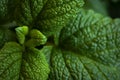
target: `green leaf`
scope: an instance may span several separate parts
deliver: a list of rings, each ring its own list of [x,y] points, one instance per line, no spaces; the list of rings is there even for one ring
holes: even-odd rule
[[[119,27],[120,23],[120,19],[118,19],[112,20],[111,18],[107,17],[105,19],[105,17],[90,10],[91,11],[87,11],[81,10],[81,13],[75,18],[77,19],[72,20],[71,24],[68,24],[69,27],[66,27],[62,30],[60,38],[60,44],[63,49],[72,50],[70,51],[80,52],[81,55],[85,55],[89,57],[94,57],[99,61],[105,64],[107,64],[111,65],[111,63],[115,65],[116,64],[120,62],[120,34],[120,29]]]
[[[44,45],[47,41],[46,35],[45,37],[39,30],[35,29],[34,29],[30,31],[30,35],[31,39],[27,41],[25,45],[29,47],[36,47],[42,45]]]
[[[81,52],[73,52],[64,50],[57,47],[45,46],[42,51],[43,51],[46,56],[48,61],[50,65],[50,70],[49,79],[47,80],[119,80],[120,78],[119,73],[120,75],[120,72],[116,65],[111,65],[111,66],[106,64],[102,64],[105,62],[100,62],[96,60],[94,60],[94,57],[91,58],[84,55],[80,55]]]
[[[13,20],[13,16],[15,8],[17,4],[17,0],[0,0],[0,24],[3,24],[9,22]]]
[[[8,29],[0,29],[0,49],[4,44],[5,42],[12,41],[16,41],[15,34],[14,32]]]
[[[38,24],[35,26],[47,36],[53,35],[58,33],[67,22],[68,24],[68,21],[72,18],[74,18],[79,11],[81,7],[82,7],[84,3],[83,0],[50,0],[50,1],[48,0],[46,4],[43,8],[39,15],[35,24]]]
[[[100,71],[98,71],[98,72],[102,71],[106,77],[106,79],[111,80],[119,80],[120,78],[119,74],[120,70],[120,44],[120,30],[119,26],[120,24],[120,20],[118,19],[116,19],[112,20],[111,18],[107,17],[105,19],[105,17],[90,10],[88,11],[81,10],[81,11],[76,18],[77,19],[71,20],[70,24],[67,25],[68,27],[63,28],[61,32],[60,39],[59,37],[60,43],[59,44],[62,49],[62,51],[64,50],[71,51],[77,54],[78,57],[79,55],[81,59],[82,56],[82,59],[81,60],[86,63],[87,68],[90,69],[90,73],[93,73],[92,69],[95,69],[93,68],[91,69],[88,63],[94,64],[90,66],[96,67],[94,66],[99,66]],[[117,75],[119,76],[115,78],[117,79],[114,79],[116,74]],[[99,80],[95,78],[93,78],[91,79],[95,80]],[[96,77],[96,75],[92,75],[92,77]],[[99,79],[103,80],[101,76]],[[111,77],[110,78],[108,77],[111,75]],[[69,58],[64,59],[65,60]],[[111,74],[110,75],[109,75],[110,72]],[[61,61],[60,59],[59,61]],[[86,62],[87,60],[87,64]],[[106,72],[107,70],[107,74]]]
[[[6,43],[4,47],[0,50],[0,80],[45,80],[48,78],[49,70],[50,72],[49,67],[44,54],[40,50],[33,48],[28,48],[24,50],[20,45],[14,42],[8,42],[10,43]]]
[[[29,49],[25,52],[23,54],[22,64],[21,67],[20,80],[27,80],[25,79],[32,80],[47,80],[49,72],[50,72],[49,67],[44,54],[40,51],[39,50],[34,48],[31,48]]]
[[[21,26],[23,27],[19,27],[15,28],[18,40],[20,44],[24,44],[25,40],[25,36],[27,35],[29,30],[27,26]]]
[[[0,51],[0,80],[18,80],[19,78],[20,69],[21,65],[22,55],[22,49],[19,44],[18,44],[14,42],[9,42],[11,43],[6,43],[2,49]]]
[[[120,24],[120,19],[113,20],[109,17],[105,17],[90,10],[89,11],[85,11],[80,8],[84,5],[84,0],[10,0],[1,0],[0,3],[0,43],[1,41],[0,47],[2,47],[0,50],[0,80],[57,80],[120,80],[120,34],[119,36],[120,30],[119,26]],[[28,27],[20,27],[16,28],[16,32],[18,39],[19,44],[15,42],[9,42],[14,41],[15,37],[11,37],[15,34],[10,30],[16,27],[16,25],[21,26],[25,25],[30,27],[28,32]],[[15,22],[15,26],[9,27],[10,22]],[[7,26],[7,29],[2,27]],[[49,37],[47,43],[47,37]],[[94,7],[95,9],[98,5]],[[41,48],[40,50],[36,48]],[[42,35],[45,34],[46,36]]]
[[[19,0],[18,0],[19,4],[16,6],[15,15],[16,20],[19,24],[23,25],[27,25],[27,26],[33,23],[34,19],[35,21],[37,17],[43,7],[46,3],[47,0],[21,0],[23,1]]]
[[[84,4],[83,0],[49,0],[51,1],[47,0],[22,0],[24,1],[20,1],[20,3],[17,7],[15,13],[16,16],[15,16],[17,23],[19,23],[21,25],[28,25],[33,26],[37,28],[41,31],[47,36],[53,35],[54,34],[61,30],[61,29],[69,20],[71,18],[75,17],[77,13],[78,13],[80,9],[83,5]]]

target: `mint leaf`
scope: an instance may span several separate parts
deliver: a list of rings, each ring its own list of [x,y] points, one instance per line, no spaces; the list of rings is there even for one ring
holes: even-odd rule
[[[46,80],[48,76],[49,70],[49,68],[46,60],[44,54],[41,52],[42,51],[34,48],[27,48],[27,49],[23,51],[23,48],[18,44],[14,42],[8,42],[10,43],[6,43],[4,47],[0,50],[0,80],[19,80],[17,79],[24,80],[28,79],[31,80]]]
[[[27,80],[25,79],[34,80],[46,80],[48,78],[48,74],[50,70],[49,71],[48,63],[46,61],[45,55],[40,51],[39,50],[34,48],[29,48],[31,49],[25,50],[27,51],[23,53],[23,56],[21,68],[20,73],[21,71],[20,76],[20,80],[25,80],[23,79]]]
[[[82,10],[80,14],[71,22],[72,23],[66,26],[70,26],[64,28],[61,33],[60,42],[61,47],[65,49],[77,52],[80,52],[81,55],[85,55],[91,57],[91,58],[94,57],[96,61],[97,60],[105,64],[109,64],[109,65],[113,64],[114,65],[118,63],[119,65],[120,59],[120,52],[119,54],[120,48],[120,35],[119,37],[120,30],[119,26],[120,24],[120,20],[118,19],[112,20],[112,19],[108,17],[104,18],[102,15],[94,13],[94,12],[90,10],[91,11],[86,11]]]
[[[105,19],[105,17],[90,10],[89,11],[81,10],[81,11],[75,19],[70,22],[71,23],[67,25],[68,27],[63,28],[61,32],[59,44],[63,51],[64,50],[71,51],[75,53],[78,57],[79,56],[83,58],[81,59],[86,65],[86,66],[90,65],[87,63],[93,64],[90,66],[86,68],[89,69],[90,73],[93,73],[91,66],[95,67],[97,65],[100,70],[97,72],[101,72],[102,70],[103,74],[107,77],[105,78],[109,80],[119,80],[120,78],[119,74],[120,70],[120,55],[119,50],[120,52],[120,45],[119,47],[120,41],[120,35],[119,37],[120,30],[119,26],[120,24],[120,20],[118,19],[116,19],[112,20],[111,18],[107,17]],[[97,80],[99,80],[96,78],[91,78]],[[96,75],[91,76],[94,77],[96,77]],[[104,78],[102,77],[98,78],[101,79]],[[111,75],[110,79],[109,77]],[[68,59],[67,57],[66,59]],[[87,61],[88,59],[88,63]],[[94,67],[93,69],[95,69]],[[107,74],[106,72],[107,70]],[[110,74],[108,73],[112,73]],[[116,76],[116,79],[115,78]]]
[[[4,44],[5,43],[9,41],[16,41],[15,33],[12,31],[8,29],[0,29],[0,49]]]
[[[47,1],[46,5],[45,5],[39,15],[35,24],[38,24],[35,26],[47,36],[51,36],[50,35],[56,34],[61,30],[63,26],[65,26],[66,23],[68,23],[69,19],[74,18],[79,11],[80,9],[83,5],[84,4],[83,0],[49,0],[51,1]]]
[[[119,80],[120,78],[119,73],[120,75],[120,73],[116,66],[114,65],[115,66],[110,66],[106,64],[106,65],[97,61],[98,60],[94,60],[94,57],[90,58],[84,55],[80,55],[81,52],[73,52],[64,50],[57,47],[47,46],[45,46],[42,51],[43,51],[47,58],[50,65],[50,67],[51,71],[50,69],[49,79],[47,80]]]
[[[80,8],[83,6],[84,2],[83,0],[39,0],[1,0],[0,3],[0,42],[1,40],[0,49],[0,80],[57,80],[120,80],[120,45],[119,47],[120,41],[120,37],[119,35],[120,31],[119,27],[120,23],[120,19],[116,19],[112,20],[111,18],[103,16],[90,10],[86,11]],[[98,8],[98,5],[91,8]],[[15,35],[13,31],[17,31]],[[99,8],[100,12],[103,9]],[[21,27],[15,28],[18,26],[23,26]],[[15,40],[17,37],[18,41]]]
[[[6,43],[2,49],[0,51],[0,80],[18,80],[19,78],[20,69],[21,65],[22,55],[22,47],[20,47],[20,45],[14,42],[9,42],[11,43]]]
[[[17,4],[17,0],[0,0],[0,24],[2,24],[13,21],[14,20],[13,16],[15,8]]]
[[[31,39],[27,41],[25,45],[29,47],[36,47],[42,45],[44,45],[47,41],[46,35],[45,37],[39,30],[35,29],[34,29],[30,31],[30,35]]]
[[[32,24],[35,19],[36,19],[41,10],[45,4],[47,0],[22,0],[24,1],[19,0],[19,2],[17,6],[16,7],[15,14],[14,12],[16,20],[19,24],[24,25],[28,25]]]
[[[24,44],[25,40],[25,36],[28,34],[28,30],[29,31],[27,26],[21,26],[23,27],[18,27],[14,30],[16,30],[17,37],[20,44]]]
[[[16,9],[15,14],[16,16],[15,17],[18,24],[23,25],[29,25],[30,27],[34,27],[33,26],[37,28],[47,36],[53,35],[54,34],[61,30],[61,29],[69,20],[71,18],[76,16],[76,13],[78,13],[80,9],[83,5],[84,4],[83,0],[55,0],[57,1],[53,0],[49,0],[51,1],[45,0],[29,0],[31,1],[23,0],[25,1],[20,1],[20,2]]]

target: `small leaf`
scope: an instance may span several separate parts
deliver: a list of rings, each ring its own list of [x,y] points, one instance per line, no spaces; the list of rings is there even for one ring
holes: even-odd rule
[[[14,30],[16,30],[17,37],[19,41],[20,44],[23,44],[25,41],[25,37],[28,33],[28,27],[26,26],[21,26],[23,27],[18,27]]]
[[[38,46],[43,45],[45,44],[47,40],[46,36],[43,35],[39,30],[35,29],[34,29],[30,31],[30,35],[31,39],[26,42],[26,46],[30,47],[34,47]]]

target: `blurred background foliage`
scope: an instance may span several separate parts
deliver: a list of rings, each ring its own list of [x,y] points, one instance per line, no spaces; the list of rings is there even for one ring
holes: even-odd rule
[[[85,0],[85,4],[87,4],[83,7],[86,9],[93,9],[93,10],[106,16],[109,16],[113,18],[120,18],[120,0]]]

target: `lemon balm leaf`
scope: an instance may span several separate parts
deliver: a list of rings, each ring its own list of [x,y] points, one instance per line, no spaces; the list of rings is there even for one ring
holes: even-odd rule
[[[40,50],[33,48],[27,48],[25,51],[18,43],[14,42],[8,42],[10,43],[6,43],[0,51],[0,79],[3,80],[27,80],[25,79],[34,80],[46,80],[48,77],[49,72],[50,72],[48,64],[44,54]]]
[[[23,27],[18,27],[14,30],[16,30],[17,37],[20,44],[23,44],[25,41],[25,37],[28,33],[29,30],[27,26],[21,26]]]

